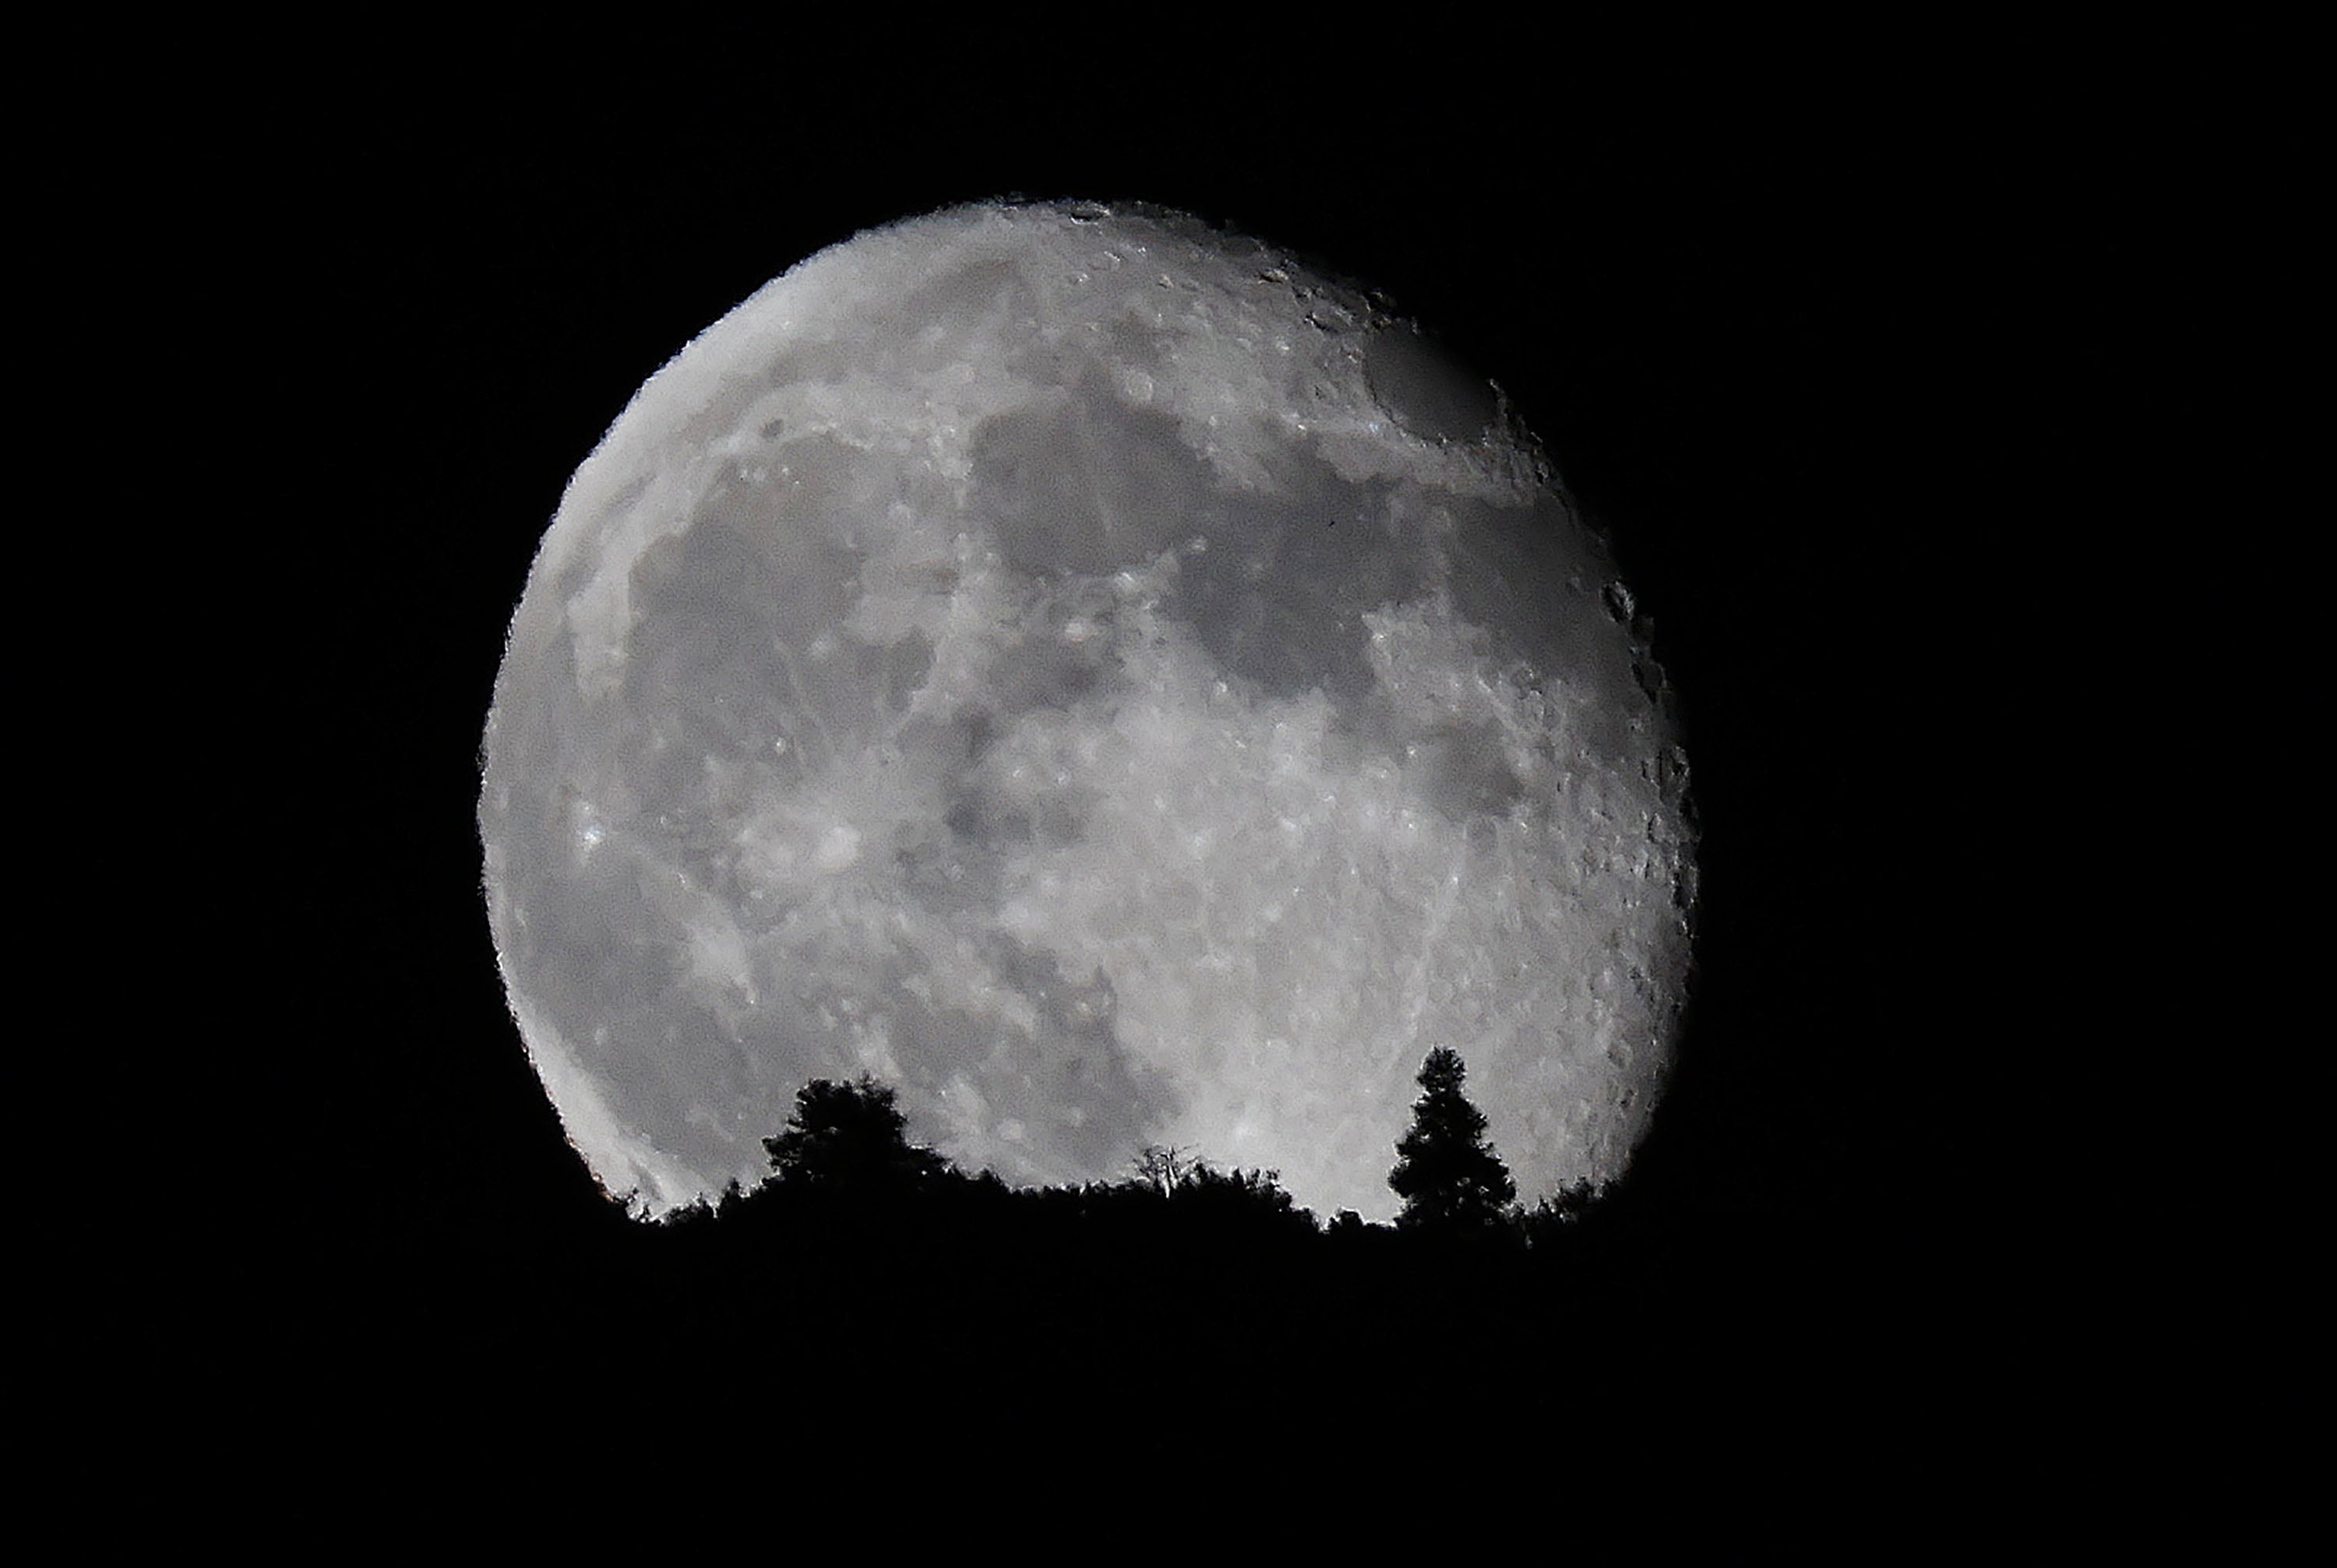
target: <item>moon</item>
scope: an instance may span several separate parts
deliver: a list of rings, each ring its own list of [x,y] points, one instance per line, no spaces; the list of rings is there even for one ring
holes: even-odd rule
[[[513,1019],[570,1140],[604,1189],[654,1216],[768,1173],[763,1149],[807,1080],[871,1073],[895,1087],[914,1132],[962,1164],[1026,1185],[1117,1179],[1144,1144],[1180,1146],[1219,1165],[1270,1170],[1316,1214],[1393,1215],[1386,1178],[1429,1050],[1453,1047],[1522,1198],[1621,1173],[1659,1100],[1680,1022],[1695,913],[1694,845],[1677,724],[1629,591],[1501,395],[1374,298],[1277,250],[1169,211],[1122,205],[989,202],[869,231],[799,263],[696,338],[644,385],[566,487],[513,617],[485,731],[479,817],[487,911]]]

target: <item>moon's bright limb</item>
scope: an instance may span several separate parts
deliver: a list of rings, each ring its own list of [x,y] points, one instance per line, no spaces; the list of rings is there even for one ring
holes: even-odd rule
[[[1491,387],[1452,368],[1411,328],[1276,252],[1168,212],[975,205],[869,233],[810,259],[728,314],[649,381],[572,481],[517,609],[488,725],[481,812],[488,907],[512,1006],[537,1071],[596,1177],[659,1211],[767,1171],[764,1150],[804,1081],[871,1072],[897,1085],[915,1132],[965,1165],[1033,1182],[1117,1178],[1144,1143],[1185,1146],[1221,1164],[1271,1168],[1315,1212],[1393,1213],[1385,1179],[1426,1052],[1455,1046],[1522,1196],[1618,1172],[1646,1125],[1668,1061],[1687,965],[1693,881],[1682,761],[1626,591]]]

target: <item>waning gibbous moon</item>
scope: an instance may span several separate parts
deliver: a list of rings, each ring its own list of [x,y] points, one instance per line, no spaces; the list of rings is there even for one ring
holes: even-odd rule
[[[1456,368],[1409,324],[1277,250],[1159,209],[987,203],[867,232],[798,264],[699,337],[644,386],[570,483],[516,610],[486,729],[481,814],[486,902],[513,1014],[570,1138],[602,1185],[657,1213],[768,1173],[764,1149],[807,1079],[871,1073],[896,1086],[914,1134],[965,1165],[1028,1184],[1117,1179],[1145,1143],[1183,1146],[1217,1164],[1271,1169],[1315,1213],[1393,1214],[1386,1179],[1428,1050],[1453,1046],[1522,1197],[1620,1173],[1660,1094],[1682,1006],[1695,897],[1683,756],[1630,596],[1494,387]]]

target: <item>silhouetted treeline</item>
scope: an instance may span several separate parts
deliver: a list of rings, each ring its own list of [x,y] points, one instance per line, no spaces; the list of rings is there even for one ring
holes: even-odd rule
[[[1463,1072],[1458,1054],[1439,1048],[1423,1065],[1414,1125],[1399,1144],[1388,1183],[1405,1201],[1393,1230],[1342,1211],[1326,1225],[1297,1203],[1272,1170],[1222,1169],[1188,1150],[1146,1147],[1120,1181],[1012,1189],[989,1171],[964,1172],[934,1150],[912,1142],[895,1090],[865,1074],[855,1083],[815,1080],[800,1091],[784,1129],[765,1142],[773,1171],[751,1191],[735,1182],[719,1198],[671,1212],[652,1227],[672,1247],[803,1262],[811,1257],[925,1256],[976,1247],[1071,1247],[1089,1254],[1191,1261],[1207,1255],[1258,1262],[1315,1256],[1313,1250],[1388,1246],[1400,1232],[1412,1248],[1463,1249],[1483,1258],[1551,1250],[1577,1243],[1599,1211],[1600,1195],[1586,1184],[1521,1207],[1510,1175],[1485,1137],[1486,1119],[1462,1094]]]
[[[1515,1201],[1452,1061],[1425,1063],[1413,1125],[1390,1157],[1408,1187],[1405,1223],[1308,1213],[1269,1171],[1221,1169],[1198,1151],[1147,1149],[1118,1181],[1021,1190],[913,1142],[892,1090],[873,1081],[808,1083],[768,1142],[769,1178],[648,1224],[602,1199],[587,1222],[542,1235],[471,1228],[435,1249],[427,1224],[405,1232],[396,1247],[345,1246],[342,1269],[290,1313],[297,1358],[336,1372],[323,1397],[404,1407],[424,1402],[451,1433],[473,1407],[524,1408],[547,1422],[613,1387],[660,1431],[715,1430],[748,1418],[756,1433],[813,1443],[849,1429],[890,1445],[910,1412],[958,1411],[969,1430],[1050,1439],[1198,1405],[1361,1436],[1395,1426],[1463,1422],[1490,1404],[1508,1419],[1588,1419],[1714,1393],[1730,1408],[1810,1408],[1814,1367],[1904,1361],[1956,1369],[1957,1348],[1892,1339],[1910,1289],[1867,1238],[1737,1225],[1701,1232],[1673,1213],[1648,1222],[1630,1181]],[[1188,1440],[1174,1419],[1137,1423],[1136,1453]],[[1951,1280],[1921,1299],[1951,1300]]]
[[[1990,1338],[1923,1337],[1959,1300],[1951,1276],[1913,1285],[1869,1237],[1744,1226],[1698,1231],[1674,1214],[1646,1222],[1630,1184],[1494,1203],[1503,1181],[1446,1063],[1423,1070],[1426,1112],[1391,1169],[1452,1171],[1473,1197],[1398,1225],[1309,1214],[1268,1171],[1221,1169],[1193,1151],[1148,1149],[1119,1181],[1024,1190],[912,1142],[891,1090],[873,1082],[808,1084],[768,1142],[769,1179],[648,1224],[601,1200],[592,1220],[551,1235],[448,1230],[474,1240],[432,1247],[424,1226],[383,1247],[345,1246],[340,1268],[283,1307],[287,1363],[330,1372],[301,1394],[318,1410],[386,1410],[502,1465],[523,1462],[476,1414],[574,1436],[584,1455],[613,1428],[600,1412],[612,1399],[634,1430],[680,1445],[715,1431],[795,1447],[865,1441],[897,1464],[956,1445],[1051,1443],[1108,1430],[1127,1455],[1165,1455],[1201,1439],[1271,1446],[1286,1428],[1368,1449],[1392,1431],[1462,1427],[1484,1416],[1593,1433],[1625,1411],[1659,1412],[1683,1403],[1858,1426],[1874,1401],[1931,1398],[1980,1381]],[[1923,1382],[1875,1382],[1863,1367],[1921,1367]]]
[[[1439,1051],[1423,1069],[1419,1121],[1394,1168],[1408,1206],[1397,1225],[1366,1224],[1350,1210],[1323,1220],[1298,1204],[1272,1171],[1221,1168],[1190,1151],[1148,1147],[1120,1180],[1039,1188],[1012,1188],[989,1171],[968,1172],[910,1140],[893,1090],[870,1079],[806,1085],[784,1129],[768,1141],[772,1175],[611,1240],[635,1260],[652,1316],[692,1319],[725,1310],[760,1324],[782,1317],[809,1333],[891,1337],[908,1346],[973,1336],[1045,1361],[1125,1354],[1128,1347],[1220,1365],[1335,1367],[1429,1321],[1467,1320],[1472,1333],[1538,1333],[1557,1273],[1607,1249],[1600,1200],[1588,1187],[1519,1206],[1478,1113],[1462,1098],[1458,1057]]]

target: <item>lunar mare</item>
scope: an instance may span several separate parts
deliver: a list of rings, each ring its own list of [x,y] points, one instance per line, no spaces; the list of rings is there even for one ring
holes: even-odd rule
[[[763,1149],[806,1080],[872,1073],[897,1087],[914,1132],[964,1165],[1030,1183],[1115,1178],[1144,1143],[1183,1145],[1221,1164],[1271,1168],[1315,1212],[1393,1213],[1385,1178],[1428,1050],[1452,1045],[1523,1196],[1620,1172],[1660,1093],[1682,999],[1694,900],[1684,762],[1628,592],[1498,397],[1365,298],[1267,248],[1159,211],[993,204],[963,208],[865,235],[805,261],[709,328],[646,384],[572,481],[516,610],[487,728],[480,816],[489,915],[513,1017],[570,1137],[604,1187],[660,1212],[767,1171]]]

